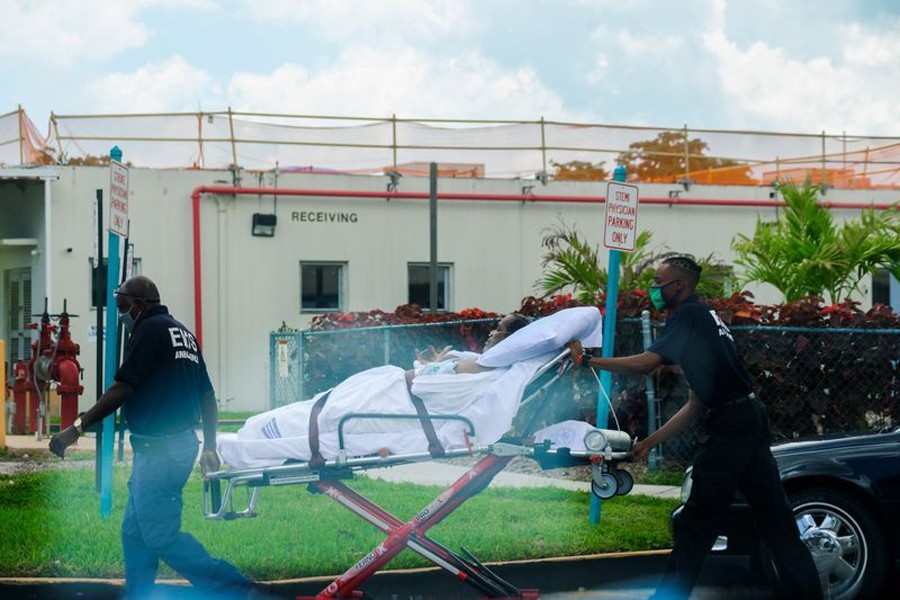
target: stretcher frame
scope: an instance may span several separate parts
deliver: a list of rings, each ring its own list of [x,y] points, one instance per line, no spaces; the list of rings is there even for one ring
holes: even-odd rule
[[[472,443],[468,448],[447,451],[442,458],[481,456],[470,469],[409,520],[403,521],[358,493],[341,480],[351,479],[356,471],[434,460],[429,452],[401,455],[348,457],[343,450],[343,425],[351,420],[362,418],[398,418],[398,416],[373,413],[346,414],[338,428],[340,452],[337,457],[317,467],[304,462],[252,469],[226,470],[208,474],[204,480],[203,508],[206,519],[225,520],[255,517],[262,487],[307,484],[311,492],[324,494],[386,534],[386,538],[365,556],[316,595],[316,599],[361,598],[360,586],[404,549],[408,548],[463,582],[472,586],[487,597],[528,599],[537,597],[537,590],[520,590],[494,573],[462,547],[463,557],[428,537],[427,532],[467,500],[487,487],[498,473],[516,456],[532,457],[545,469],[577,465],[592,465],[592,492],[603,499],[629,493],[634,483],[627,471],[617,469],[615,465],[629,457],[631,447],[613,449],[610,445],[591,451],[572,451],[566,448],[551,448],[549,441],[526,445],[513,440],[484,445],[476,443],[474,427],[466,418],[450,415],[430,415],[429,418],[459,420],[467,425]],[[536,400],[571,367],[567,349],[538,370],[529,385],[555,366],[560,365],[555,375],[521,403],[520,407]],[[234,510],[234,492],[241,486],[251,490],[244,510]],[[400,415],[399,418],[419,419],[419,415]]]

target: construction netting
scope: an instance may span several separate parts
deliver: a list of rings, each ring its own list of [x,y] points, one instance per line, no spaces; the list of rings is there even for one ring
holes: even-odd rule
[[[21,108],[15,111],[0,115],[0,166],[31,166],[55,161],[49,160],[46,148],[47,140],[39,131]]]
[[[767,185],[777,181],[806,181],[841,188],[900,188],[900,137],[855,136],[846,134],[808,134],[680,128],[664,128],[556,122],[543,119],[528,121],[494,121],[280,115],[227,111],[188,113],[96,115],[51,115],[45,137],[41,135],[22,109],[0,116],[0,165],[69,164],[103,164],[112,144],[122,147],[127,162],[139,167],[213,169],[234,168],[288,172],[387,173],[427,175],[429,162],[438,162],[440,176],[609,180],[616,164],[625,164],[632,181],[748,185]]]

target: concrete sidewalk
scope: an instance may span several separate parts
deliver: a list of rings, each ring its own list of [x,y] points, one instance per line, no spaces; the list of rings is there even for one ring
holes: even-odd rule
[[[467,471],[468,467],[435,461],[429,461],[367,470],[363,474],[371,478],[394,482],[407,482],[427,485],[448,486],[458,479]],[[590,481],[578,481],[552,477],[538,474],[526,474],[502,471],[491,482],[492,487],[554,487],[577,491],[590,492],[591,486]],[[49,437],[38,442],[33,435],[8,435],[6,441],[8,448],[20,454],[35,451],[44,451],[49,453]],[[667,498],[679,498],[680,488],[676,486],[644,485],[635,485],[631,494],[636,494]],[[94,436],[90,432],[68,450],[94,452],[96,443]],[[127,441],[128,433],[126,432],[125,452],[130,454],[131,448]]]
[[[43,437],[41,440],[37,440],[34,434],[29,435],[6,435],[6,446],[9,451],[13,451],[17,454],[27,453],[31,451],[44,451],[49,454],[49,445],[52,435]],[[80,438],[66,451],[88,451],[93,452],[96,448],[96,439],[95,434],[88,432]],[[129,433],[127,430],[124,437],[126,452],[130,453]],[[118,444],[118,436],[116,434],[115,443]]]
[[[433,461],[420,463],[402,465],[366,470],[365,475],[372,478],[396,482],[411,482],[426,485],[448,486],[461,477],[469,469],[466,467]],[[587,481],[576,481],[540,475],[533,475],[502,471],[491,482],[491,487],[554,487],[576,491],[591,492],[591,483]],[[646,485],[635,485],[631,493],[666,498],[678,498],[680,494],[680,487],[674,486]]]

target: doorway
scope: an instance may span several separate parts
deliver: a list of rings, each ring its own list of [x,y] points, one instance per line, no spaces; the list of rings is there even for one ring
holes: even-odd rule
[[[13,364],[19,360],[26,361],[31,357],[31,334],[28,328],[32,315],[32,290],[31,267],[4,270],[4,297],[6,301],[6,318],[7,354],[6,358],[9,370]]]

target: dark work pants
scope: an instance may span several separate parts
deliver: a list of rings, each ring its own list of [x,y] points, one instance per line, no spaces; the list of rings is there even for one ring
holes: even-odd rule
[[[198,453],[199,443],[194,430],[161,437],[132,435],[133,459],[133,470],[128,483],[129,495],[122,526],[122,539],[125,562],[126,596],[129,600],[147,598],[151,595],[160,560],[164,561],[198,588],[215,592],[215,597],[245,597],[251,584],[228,562],[211,557],[199,541],[189,534],[181,531],[182,491],[191,473]]]
[[[773,554],[783,588],[778,590],[779,596],[799,600],[823,598],[818,573],[810,552],[802,541],[770,449],[771,438],[766,408],[757,400],[749,400],[739,404],[711,411],[705,420],[706,438],[694,463],[692,476],[693,484],[690,497],[683,509],[675,533],[675,545],[657,594],[661,598],[685,598],[689,596],[702,568],[704,560],[724,522],[737,488],[744,493],[749,503],[758,532]]]

